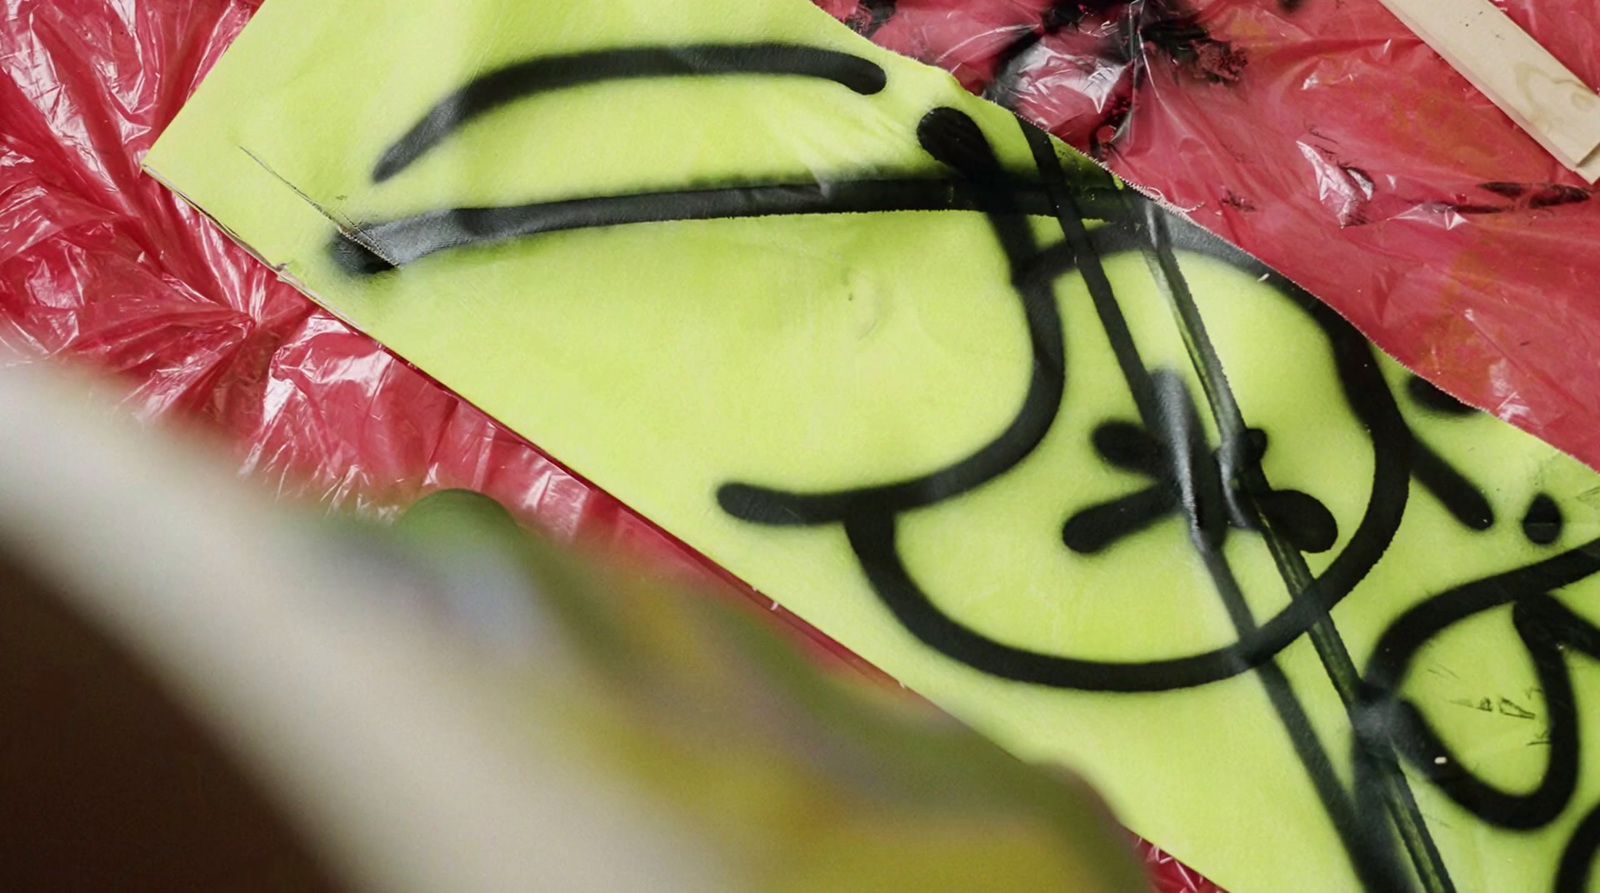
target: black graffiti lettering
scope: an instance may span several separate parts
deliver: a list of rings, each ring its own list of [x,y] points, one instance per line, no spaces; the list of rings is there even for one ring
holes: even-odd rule
[[[400,219],[362,224],[332,240],[333,257],[353,275],[395,274],[440,252],[483,247],[565,231],[656,223],[809,215],[923,212],[981,215],[1003,255],[1028,344],[1029,383],[1008,421],[950,461],[908,476],[839,489],[798,492],[771,481],[727,481],[714,492],[722,511],[747,523],[779,527],[838,525],[874,594],[911,636],[951,659],[1001,679],[1081,691],[1125,694],[1181,691],[1253,673],[1260,681],[1365,890],[1449,892],[1453,886],[1399,767],[1401,763],[1488,824],[1513,828],[1543,827],[1565,811],[1574,795],[1580,751],[1568,655],[1600,656],[1600,633],[1549,594],[1600,571],[1600,541],[1429,598],[1397,619],[1380,640],[1367,669],[1358,673],[1330,616],[1387,552],[1405,515],[1413,479],[1469,529],[1489,529],[1496,520],[1482,489],[1416,435],[1405,412],[1464,419],[1474,412],[1413,377],[1403,391],[1415,408],[1403,411],[1367,340],[1334,312],[1270,269],[1092,169],[1068,176],[1048,136],[1019,120],[1033,168],[1010,170],[984,129],[957,108],[927,110],[907,134],[940,172],[881,170],[824,175],[807,181],[753,180],[495,207],[444,208]],[[1125,496],[1063,510],[1062,547],[1095,560],[1166,518],[1179,518],[1233,625],[1233,641],[1216,648],[1146,660],[1099,660],[1035,650],[1001,641],[944,612],[905,562],[898,540],[899,517],[986,486],[1027,462],[1055,426],[1067,396],[1067,338],[1055,290],[1066,276],[1081,280],[1131,399],[1137,418],[1104,420],[1091,430],[1097,461],[1145,478]],[[1339,397],[1364,434],[1372,469],[1361,516],[1346,533],[1318,495],[1271,486],[1263,467],[1270,432],[1246,423],[1183,275],[1179,252],[1208,256],[1259,279],[1309,321],[1330,350]],[[1524,794],[1500,790],[1472,774],[1401,690],[1413,658],[1426,643],[1466,617],[1509,604],[1513,629],[1534,663],[1548,727],[1549,761],[1537,788]],[[624,49],[532,60],[483,75],[440,102],[377,163],[374,182],[388,181],[468,122],[528,95],[611,80],[724,75],[799,76],[843,86],[866,101],[889,87],[883,68],[837,51],[769,44]],[[1146,365],[1106,271],[1105,260],[1128,252],[1143,255],[1173,310],[1204,400],[1197,402],[1182,374]],[[1303,637],[1310,639],[1352,717],[1355,782],[1346,789],[1276,658]],[[1259,622],[1247,605],[1222,546],[1229,535],[1257,536],[1269,547],[1290,597],[1285,606]],[[1558,868],[1557,893],[1581,889],[1600,844],[1599,809],[1578,827]],[[1522,532],[1533,543],[1552,546],[1562,535],[1562,511],[1550,496],[1538,494],[1522,519]],[[1176,19],[1137,35],[1175,47],[1204,38],[1192,26]],[[1073,27],[1096,4],[1056,4],[1042,29]],[[868,29],[894,16],[893,2],[863,3]],[[1039,236],[1030,217],[1054,219],[1060,239]],[[1320,574],[1307,569],[1304,553],[1332,553]]]

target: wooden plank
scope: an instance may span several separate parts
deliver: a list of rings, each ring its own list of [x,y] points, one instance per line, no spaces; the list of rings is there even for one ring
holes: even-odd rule
[[[1592,183],[1600,178],[1600,97],[1488,0],[1380,0],[1396,16],[1565,165]]]

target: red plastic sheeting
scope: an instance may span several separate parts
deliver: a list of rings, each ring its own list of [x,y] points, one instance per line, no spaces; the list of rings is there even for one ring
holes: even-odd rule
[[[1600,400],[1600,309],[1586,306],[1586,284],[1600,268],[1600,203],[1369,0],[1304,0],[1291,12],[1274,0],[1198,2],[1193,16],[1175,15],[1176,0],[1145,0],[1131,31],[1125,3],[1090,0],[1052,5],[1042,0],[817,0],[821,5],[893,49],[950,69],[970,88],[1009,103],[1301,281],[1340,309],[1391,352],[1465,397],[1600,465],[1600,427],[1589,423]],[[0,341],[29,355],[72,358],[118,374],[130,406],[145,417],[196,420],[232,446],[243,472],[290,496],[380,513],[442,486],[486,491],[544,529],[703,583],[712,576],[692,553],[305,299],[140,171],[137,162],[261,0],[0,0]],[[1532,19],[1518,0],[1512,14],[1590,82],[1600,81],[1600,9],[1574,0],[1544,0]],[[1217,889],[1152,848],[1145,849],[1160,893],[1203,893]],[[1142,34],[1142,52],[1129,52],[1131,33]]]
[[[119,374],[130,390],[126,401],[146,418],[175,416],[200,422],[232,444],[243,471],[288,495],[377,513],[407,504],[430,489],[458,486],[484,490],[560,537],[604,539],[688,569],[698,563],[607,496],[575,479],[492,421],[310,303],[212,225],[139,170],[139,159],[258,6],[261,0],[0,0],[0,341],[27,354],[69,357]]]

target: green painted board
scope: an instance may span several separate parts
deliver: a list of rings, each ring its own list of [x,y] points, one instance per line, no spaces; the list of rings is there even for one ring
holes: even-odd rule
[[[932,69],[874,48],[803,0],[270,1],[147,158],[146,165],[312,297],[800,616],[1021,755],[1071,764],[1100,786],[1129,825],[1235,892],[1583,890],[1600,830],[1595,728],[1600,477],[1512,427],[1453,403],[1390,361],[1312,297]]]

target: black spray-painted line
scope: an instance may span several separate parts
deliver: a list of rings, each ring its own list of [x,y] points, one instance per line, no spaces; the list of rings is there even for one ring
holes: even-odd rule
[[[1489,530],[1495,523],[1494,512],[1483,492],[1424,442],[1417,440],[1413,444],[1412,468],[1414,478],[1431,494],[1463,525],[1477,531]]]
[[[1138,424],[1113,420],[1096,427],[1090,438],[1096,452],[1109,465],[1152,479],[1154,486],[1077,511],[1063,526],[1063,542],[1070,549],[1081,554],[1094,554],[1146,529],[1159,520],[1183,511],[1183,487],[1167,444]],[[1192,473],[1207,477],[1206,489],[1216,493],[1230,527],[1242,530],[1260,530],[1263,522],[1286,538],[1298,551],[1315,554],[1328,551],[1337,543],[1338,521],[1320,500],[1301,491],[1223,487],[1225,461],[1221,450],[1211,451],[1210,461],[1199,464]],[[1250,427],[1243,434],[1244,445],[1240,447],[1245,463],[1260,464],[1267,451],[1268,439],[1264,431]],[[1242,511],[1240,495],[1247,495],[1256,512]],[[1178,395],[1192,406],[1192,399],[1185,390]]]
[[[883,91],[888,76],[878,64],[852,54],[813,47],[781,43],[705,44],[670,47],[630,48],[534,58],[481,75],[436,105],[424,118],[383,154],[372,176],[379,183],[396,175],[467,122],[510,103],[538,94],[617,80],[741,74],[808,77],[833,81],[863,96]]]
[[[371,275],[410,264],[436,253],[458,248],[487,246],[516,239],[571,230],[662,222],[783,216],[907,212],[989,212],[1002,200],[1030,214],[1046,214],[1049,199],[1037,185],[1003,179],[1004,188],[978,190],[965,183],[947,179],[886,176],[882,179],[854,179],[824,182],[754,183],[552,201],[515,206],[440,209],[397,220],[356,226],[362,241],[340,236],[330,247],[335,260],[347,272]],[[1110,190],[1087,190],[1083,200],[1091,215],[1121,212],[1120,200]]]

